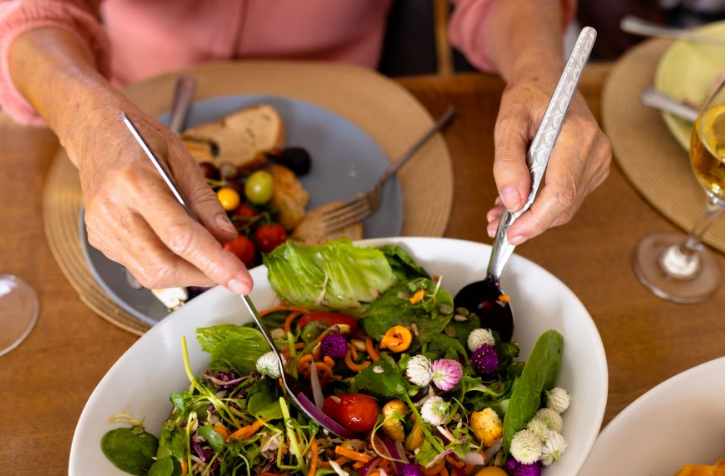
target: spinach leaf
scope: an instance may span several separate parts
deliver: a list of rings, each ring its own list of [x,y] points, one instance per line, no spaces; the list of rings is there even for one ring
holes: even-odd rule
[[[456,316],[460,316],[467,319],[464,321],[456,320],[456,318],[452,319],[449,324],[455,331],[455,338],[465,347],[467,347],[467,341],[469,336],[472,331],[481,327],[480,318],[474,313],[470,313],[466,310],[462,308],[457,308],[454,314]]]
[[[106,433],[101,440],[101,448],[104,454],[114,466],[127,473],[140,476],[145,475],[154,462],[153,458],[156,454],[159,442],[155,436],[144,431],[143,427],[135,426],[131,428],[117,428]]]
[[[216,431],[209,423],[207,423],[197,429],[198,434],[204,438],[209,444],[215,452],[222,452],[224,445],[224,440],[223,436]]]
[[[184,430],[176,427],[175,423],[171,420],[167,420],[163,425],[158,444],[158,450],[156,455],[158,459],[171,456],[179,461],[184,458],[184,454],[186,447],[186,440]]]
[[[148,476],[172,476],[174,469],[174,463],[171,457],[165,457],[160,459],[159,459],[151,465],[148,472]]]
[[[361,391],[385,399],[390,399],[397,396],[406,394],[407,388],[407,382],[393,358],[385,352],[381,352],[379,360],[358,373],[355,378],[355,385],[356,391]]]
[[[419,265],[412,259],[409,254],[397,245],[385,245],[378,248],[385,256],[393,271],[395,278],[399,281],[403,281],[416,278],[426,278],[430,279],[430,275]]]
[[[443,334],[438,334],[432,338],[427,347],[426,354],[435,359],[443,357],[444,358],[466,362],[468,362],[468,358],[466,350],[462,344],[458,340]]]
[[[379,341],[388,329],[397,325],[410,326],[415,323],[419,331],[411,346],[411,351],[419,348],[421,344],[429,342],[437,335],[441,334],[451,320],[453,309],[453,301],[448,292],[441,288],[434,282],[425,278],[418,278],[392,286],[378,299],[371,304],[361,320],[361,324],[368,335]],[[420,290],[425,291],[426,295],[416,304],[410,303],[410,297]]]
[[[553,388],[560,366],[563,347],[563,336],[555,330],[548,330],[540,336],[535,345],[520,377],[515,384],[504,420],[504,450],[509,451],[511,441],[515,433],[526,426],[534,416],[540,405],[542,392]]]
[[[257,418],[266,418],[270,420],[281,419],[283,416],[279,402],[279,398],[267,393],[259,392],[249,397],[247,405],[247,410],[249,413]]]
[[[209,366],[212,370],[233,368],[241,375],[247,375],[255,371],[257,359],[270,350],[269,346],[262,334],[256,329],[230,324],[225,324],[210,327],[197,329],[197,338],[204,351],[211,353],[211,361]]]
[[[499,357],[499,369],[505,369],[509,367],[519,355],[520,350],[517,344],[509,342],[497,341],[495,345],[495,349]]]

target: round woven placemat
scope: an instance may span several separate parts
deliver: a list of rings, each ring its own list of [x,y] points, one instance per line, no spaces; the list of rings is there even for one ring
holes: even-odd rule
[[[602,106],[603,126],[612,143],[615,160],[634,187],[648,202],[667,218],[688,232],[705,210],[705,193],[697,182],[690,165],[688,154],[670,133],[658,111],[644,106],[640,100],[641,91],[652,84],[658,61],[671,42],[666,40],[650,40],[629,51],[617,64],[609,76],[603,92]],[[704,241],[721,252],[725,252],[725,217],[719,217],[704,237]]]
[[[396,158],[434,122],[420,103],[400,85],[372,71],[348,65],[307,62],[244,61],[212,64],[163,75],[132,85],[124,93],[147,113],[156,116],[168,111],[176,79],[182,74],[195,74],[199,83],[195,99],[200,100],[236,94],[261,94],[281,96],[310,102],[339,114],[357,125],[377,142],[389,158]],[[47,181],[44,199],[44,217],[47,237],[52,251],[62,270],[80,296],[96,313],[132,333],[141,334],[150,327],[119,307],[97,284],[86,263],[81,245],[78,226],[81,197],[79,178],[64,151],[60,150],[55,158]],[[415,165],[402,168],[398,174],[403,193],[405,215],[402,236],[442,236],[446,228],[453,201],[453,175],[451,159],[443,138],[439,133],[415,157]]]

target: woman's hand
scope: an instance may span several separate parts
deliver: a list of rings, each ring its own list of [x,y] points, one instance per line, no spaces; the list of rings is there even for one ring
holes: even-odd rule
[[[602,183],[608,175],[611,158],[611,148],[608,140],[601,130],[581,95],[577,92],[572,101],[561,132],[551,156],[542,187],[531,208],[519,217],[510,229],[507,238],[511,244],[517,245],[542,233],[549,228],[568,223],[587,195]],[[528,198],[531,185],[530,173],[526,163],[526,153],[546,110],[558,78],[553,76],[546,79],[540,76],[534,75],[510,81],[503,95],[494,133],[495,147],[494,176],[499,193],[495,206],[487,214],[489,236],[493,237],[504,209],[514,212],[520,210]]]

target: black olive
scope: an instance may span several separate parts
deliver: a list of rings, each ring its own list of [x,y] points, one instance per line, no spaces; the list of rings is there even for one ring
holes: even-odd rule
[[[311,159],[309,154],[303,147],[291,147],[283,150],[276,156],[274,158],[278,164],[286,167],[293,171],[296,175],[301,176],[305,175],[310,172],[311,164]]]

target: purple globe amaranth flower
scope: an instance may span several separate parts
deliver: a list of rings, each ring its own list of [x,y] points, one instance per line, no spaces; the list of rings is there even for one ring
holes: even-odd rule
[[[413,463],[403,464],[400,470],[400,476],[424,476],[424,472],[419,465]]]
[[[448,391],[454,388],[461,380],[463,373],[463,368],[459,362],[451,359],[440,359],[433,362],[431,367],[432,375],[432,381],[437,388],[443,391]]]
[[[513,457],[509,458],[506,464],[506,470],[507,468],[509,474],[514,474],[514,472],[520,465],[520,463],[513,458],[511,458]]]
[[[538,462],[531,464],[522,464],[517,467],[513,472],[513,476],[541,476],[541,468]]]
[[[487,344],[483,344],[476,350],[470,360],[472,368],[479,374],[484,375],[494,373],[497,369],[499,365],[499,357],[494,347]]]
[[[320,349],[320,353],[323,357],[328,356],[334,359],[340,359],[344,358],[347,352],[347,342],[344,336],[337,334],[327,334],[322,338]]]

